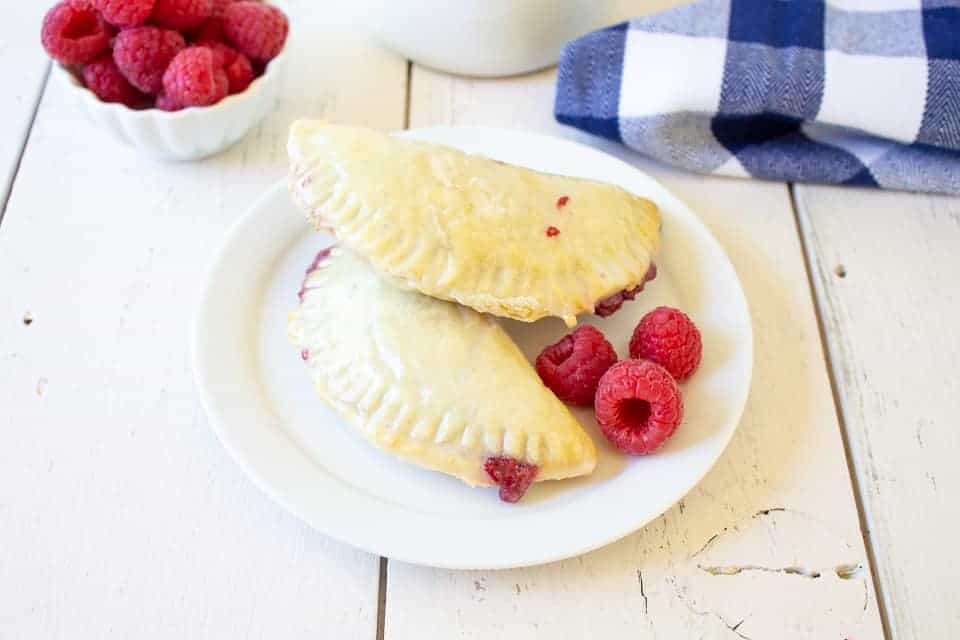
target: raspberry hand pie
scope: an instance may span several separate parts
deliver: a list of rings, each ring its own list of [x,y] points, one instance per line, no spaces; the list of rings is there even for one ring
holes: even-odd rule
[[[319,395],[347,419],[367,440],[405,461],[454,476],[471,485],[500,485],[500,496],[509,502],[519,499],[530,482],[591,474],[596,464],[595,445],[566,407],[542,384],[536,372],[494,318],[396,286],[378,276],[369,263],[342,247],[320,253],[304,281],[299,309],[290,315],[289,338],[301,351]]]
[[[648,277],[659,242],[660,217],[655,204],[613,185],[533,171],[439,145],[398,138],[370,130],[301,119],[292,126],[288,146],[292,169],[292,191],[315,227],[333,230],[341,244],[368,260],[379,273],[404,286],[441,299],[456,301],[479,311],[526,321],[554,315],[574,326],[577,313],[607,310],[607,299],[633,295]]]

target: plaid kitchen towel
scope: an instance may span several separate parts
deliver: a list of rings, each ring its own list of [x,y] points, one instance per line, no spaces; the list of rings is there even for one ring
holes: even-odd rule
[[[704,0],[595,32],[567,44],[560,62],[555,112],[558,121],[616,140],[659,160],[699,172],[790,181],[862,185],[929,192],[960,193],[960,0]]]

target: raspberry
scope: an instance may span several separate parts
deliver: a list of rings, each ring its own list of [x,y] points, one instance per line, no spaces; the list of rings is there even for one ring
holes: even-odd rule
[[[155,0],[91,0],[93,5],[109,23],[121,27],[132,27],[144,23],[153,11]]]
[[[235,49],[224,43],[219,41],[204,41],[196,41],[195,46],[207,47],[213,51],[215,58],[215,65],[224,67],[228,66],[234,62],[239,54]]]
[[[288,32],[289,26],[286,16],[276,7],[246,0],[241,0],[228,5],[224,12],[224,29],[227,36],[237,49],[253,61],[267,62],[278,55],[283,48]]]
[[[545,385],[553,391],[560,399],[577,405],[590,406],[593,402],[598,383],[602,376],[617,360],[616,352],[600,331],[593,326],[583,325],[554,344],[545,348],[536,360],[536,369]]]
[[[223,41],[226,37],[224,32],[222,15],[226,7],[234,0],[214,0],[211,16],[208,18],[190,34],[194,42],[214,41]]]
[[[595,397],[595,412],[597,421],[605,437],[620,450],[633,455],[642,455],[654,452],[674,433],[683,416],[683,404],[681,392],[676,382],[666,369],[655,363],[645,360],[623,360],[612,366],[600,380]]]
[[[226,39],[223,27],[223,20],[219,17],[211,17],[204,21],[197,29],[193,30],[190,34],[191,39],[196,43],[208,43],[212,41],[222,41]]]
[[[183,50],[172,60],[163,76],[164,91],[171,99],[185,107],[212,105],[227,95],[229,88],[229,82],[223,69],[217,63],[217,57],[210,48],[199,46],[194,46]]]
[[[219,96],[215,102],[217,102],[225,97],[229,94],[229,89],[230,85],[229,78],[224,69],[217,69],[214,76],[215,86],[217,95]]]
[[[534,480],[539,470],[537,466],[521,462],[513,458],[500,456],[487,458],[484,464],[484,469],[490,478],[500,487],[499,498],[505,502],[514,503],[520,500]]]
[[[234,94],[241,93],[247,89],[255,77],[254,71],[248,58],[242,54],[237,54],[235,60],[224,68],[229,81],[229,93]]]
[[[651,263],[643,280],[640,284],[632,289],[626,289],[600,301],[595,306],[594,313],[602,317],[606,317],[611,315],[621,308],[622,304],[628,300],[632,301],[638,293],[642,292],[646,283],[656,278],[657,274],[657,269],[655,264]]]
[[[156,96],[155,107],[161,110],[170,112],[182,109],[182,105],[181,105],[171,98],[165,93],[162,92]]]
[[[631,357],[652,360],[667,369],[674,378],[679,381],[690,377],[699,365],[702,352],[702,342],[700,332],[688,316],[679,310],[667,307],[658,307],[644,316],[633,332],[629,347]]]
[[[193,29],[197,27],[213,14],[213,0],[156,0],[154,8],[150,18],[152,22],[160,26],[183,31]]]
[[[213,0],[212,5],[211,17],[222,17],[228,5],[232,4],[235,0]]]
[[[110,27],[93,7],[84,1],[72,0],[64,0],[51,8],[44,17],[41,33],[42,45],[51,57],[64,64],[83,64],[91,61],[109,49],[112,33]]]
[[[122,73],[135,87],[148,94],[158,94],[162,88],[164,72],[171,61],[186,45],[182,36],[175,31],[151,26],[141,26],[121,31],[114,43],[113,57]]]
[[[102,101],[120,103],[130,107],[142,106],[146,101],[144,96],[126,80],[117,67],[113,59],[109,53],[104,53],[97,59],[83,67],[82,76],[85,86],[89,89]]]

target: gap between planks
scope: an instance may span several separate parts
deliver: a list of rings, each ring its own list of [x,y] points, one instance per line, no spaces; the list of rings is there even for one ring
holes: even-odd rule
[[[386,598],[388,571],[388,558],[380,556],[379,561],[379,570],[378,593],[377,607],[376,630],[376,640],[384,640],[385,630]]]
[[[863,502],[862,487],[854,463],[848,431],[846,417],[841,400],[835,362],[828,343],[826,325],[823,318],[822,301],[816,285],[816,280],[813,271],[813,257],[805,233],[807,229],[796,194],[794,183],[787,183],[789,199],[793,212],[808,282],[808,289],[811,293],[821,346],[838,423],[848,472],[853,491],[861,533],[871,572],[882,629],[886,640],[892,640],[887,610],[887,597],[879,577],[877,555],[872,540]]]
[[[12,195],[23,158],[32,133],[41,102],[46,91],[52,67],[52,63],[48,62],[34,100],[29,121],[23,135],[19,151],[12,171],[10,177],[0,210],[0,226],[2,224],[8,205]]]
[[[408,59],[406,65],[406,81],[405,86],[406,92],[404,104],[403,123],[403,129],[406,130],[410,128],[411,112],[412,81],[413,75],[413,62]]]

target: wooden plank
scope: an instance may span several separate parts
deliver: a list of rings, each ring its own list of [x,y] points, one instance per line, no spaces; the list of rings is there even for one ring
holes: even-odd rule
[[[696,176],[658,166],[620,148],[594,141],[658,177],[697,211],[728,252],[738,270],[751,305],[757,352],[753,391],[738,433],[715,469],[683,501],[646,528],[606,548],[575,559],[535,568],[495,572],[451,572],[389,562],[384,637],[393,640],[433,637],[479,638],[540,636],[554,638],[881,638],[882,631],[791,203],[785,185]],[[554,71],[500,81],[457,79],[415,67],[412,80],[411,126],[443,123],[499,125],[543,131],[583,140],[584,136],[552,123]]]
[[[954,639],[960,629],[960,591],[956,587],[956,565],[951,550],[960,534],[960,509],[955,498],[960,491],[960,467],[955,460],[960,447],[957,415],[960,410],[960,382],[955,369],[960,347],[960,291],[956,285],[960,267],[960,198],[816,186],[796,187],[801,225],[806,243],[850,445],[893,638]]]
[[[4,14],[0,27],[0,75],[4,80],[3,90],[0,94],[0,218],[2,209],[7,200],[12,181],[43,85],[49,61],[40,44],[40,25],[48,4],[44,2],[15,2],[3,7]]]
[[[298,32],[282,99],[266,121],[233,149],[200,163],[165,164],[152,161],[110,139],[79,116],[61,83],[53,83],[44,97],[0,234],[0,603],[0,635],[13,638],[134,638],[208,637],[237,638],[375,638],[376,631],[379,559],[326,539],[278,507],[253,486],[215,438],[198,403],[189,361],[188,331],[203,272],[227,230],[259,194],[286,175],[285,130],[295,116],[312,115],[389,129],[403,126],[407,62],[369,43],[359,32],[340,23],[336,5],[319,12],[309,0],[292,3],[292,20]]]

